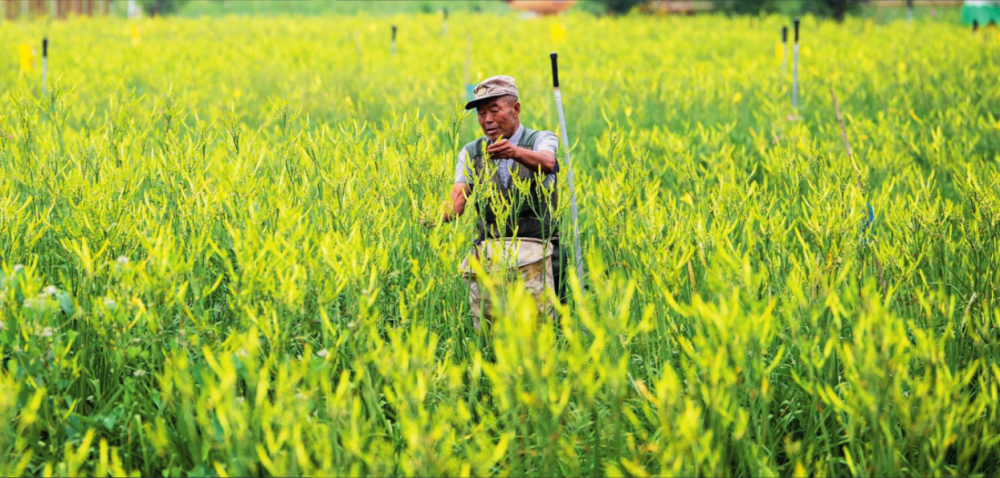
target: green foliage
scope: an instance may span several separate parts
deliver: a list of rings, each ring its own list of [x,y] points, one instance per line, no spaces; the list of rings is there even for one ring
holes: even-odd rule
[[[779,3],[777,0],[713,0],[716,10],[730,14],[749,15],[758,15],[768,13],[773,13],[778,11]]]
[[[410,17],[150,19],[130,23],[108,18],[4,25],[0,45],[48,35],[54,45],[78,45],[73,53],[51,50],[48,97],[40,99],[40,73],[1,70],[0,132],[0,476],[298,476],[625,476],[997,476],[1000,439],[1000,154],[1000,41],[951,22],[924,20],[920,43],[904,21],[883,25],[848,17],[843,24],[803,18],[811,33],[801,44],[800,112],[789,111],[789,80],[773,50],[781,17],[599,18],[581,13],[523,22],[512,15],[455,15],[446,36],[437,13]],[[490,335],[477,333],[469,316],[468,285],[457,270],[472,241],[474,216],[428,230],[418,220],[438,211],[451,184],[458,147],[480,136],[476,121],[462,113],[466,38],[473,37],[472,79],[505,72],[517,76],[525,125],[558,130],[550,80],[551,26],[566,25],[569,39],[558,47],[586,265],[585,289],[571,278],[571,302],[558,308],[558,324],[538,320],[536,303],[504,274],[484,277],[504,303]],[[836,91],[858,172],[847,156],[831,100]],[[561,173],[559,215],[567,232],[569,190]],[[406,32],[391,56],[387,36],[393,23]],[[867,205],[874,207],[875,223],[866,228]],[[503,25],[505,35],[481,26]]]
[[[634,8],[643,3],[646,3],[646,0],[598,0],[600,2],[608,13],[617,14],[625,14],[629,12]]]
[[[187,2],[189,0],[139,0],[139,3],[145,13],[154,16],[164,15],[163,16],[175,14],[181,10]]]
[[[868,0],[805,0],[801,4],[802,13],[807,13],[823,17],[830,17],[839,22],[843,22],[847,15],[859,13],[863,4],[868,3]]]

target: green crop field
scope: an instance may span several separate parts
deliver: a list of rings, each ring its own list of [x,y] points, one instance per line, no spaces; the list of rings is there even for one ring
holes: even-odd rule
[[[0,23],[0,475],[287,476],[292,475],[963,476],[1000,474],[1000,39],[995,28],[974,32],[951,19],[802,21],[799,112],[791,110],[791,58],[783,74],[775,43],[787,18],[596,16],[584,13],[529,21],[510,14],[454,13],[444,35],[440,15],[105,19]],[[558,51],[586,271],[583,287],[571,273],[571,298],[557,309],[558,321],[540,320],[531,296],[499,276],[489,286],[506,303],[489,334],[474,330],[460,265],[474,237],[474,214],[428,229],[419,220],[437,217],[452,183],[458,149],[481,134],[476,120],[463,112],[466,52],[471,40],[471,81],[502,73],[518,78],[525,126],[558,131],[548,53]],[[559,150],[562,237],[572,234],[563,150]],[[41,96],[41,38],[50,39],[47,94]],[[20,71],[18,44],[34,45],[33,68]],[[849,158],[830,92],[835,92],[854,159]],[[390,54],[390,25],[398,25],[397,54]],[[552,38],[556,23],[565,27],[566,39]]]

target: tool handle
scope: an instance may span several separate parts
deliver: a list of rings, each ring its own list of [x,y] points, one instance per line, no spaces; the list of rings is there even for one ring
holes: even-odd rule
[[[787,26],[783,26],[782,29],[782,41],[783,43],[787,43],[788,35],[788,30]]]
[[[559,88],[558,66],[557,59],[557,53],[553,52],[550,55],[552,70],[553,84],[554,88]]]
[[[393,41],[395,41],[397,32],[397,27],[394,25],[392,25],[391,28],[391,37]]]
[[[42,48],[43,52],[43,57],[47,57],[48,42],[47,38],[43,38]]]
[[[799,31],[800,21],[797,17],[794,21],[794,39],[795,43],[799,43]]]

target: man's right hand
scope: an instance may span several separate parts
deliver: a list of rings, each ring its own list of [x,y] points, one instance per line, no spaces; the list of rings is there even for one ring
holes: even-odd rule
[[[458,182],[454,184],[450,194],[449,193],[450,204],[445,203],[445,207],[446,211],[444,215],[444,222],[449,222],[460,216],[464,213],[467,197],[471,193],[471,189],[468,184]]]
[[[453,187],[449,195],[449,199],[442,204],[444,210],[443,215],[440,220],[446,223],[451,221],[464,213],[467,197],[471,192],[471,188],[465,183],[454,183]],[[422,217],[417,219],[425,228],[432,228],[436,226],[439,219],[432,217]]]

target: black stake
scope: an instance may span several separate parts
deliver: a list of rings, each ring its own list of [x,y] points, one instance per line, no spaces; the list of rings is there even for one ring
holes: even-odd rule
[[[48,42],[47,37],[44,37],[42,45],[42,93],[43,93],[42,97],[45,98],[47,91],[47,87],[46,83],[47,77],[47,58]]]
[[[781,69],[782,73],[782,77],[784,75],[786,70],[787,56],[787,50],[788,30],[787,26],[782,26],[782,65]]]
[[[792,97],[793,114],[797,112],[798,88],[798,74],[799,52],[799,39],[800,21],[797,17],[794,21],[794,34],[793,57],[793,74]]]
[[[977,20],[973,20],[973,25],[972,29],[974,33],[975,32],[978,30],[978,22]]]
[[[396,53],[396,40],[397,28],[394,24],[391,27],[391,52],[394,56]]]

